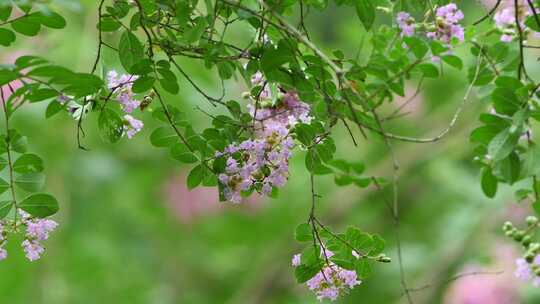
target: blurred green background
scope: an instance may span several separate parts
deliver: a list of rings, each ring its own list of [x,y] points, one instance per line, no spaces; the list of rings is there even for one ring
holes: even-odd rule
[[[295,283],[290,258],[301,249],[293,240],[294,227],[307,219],[310,203],[308,175],[304,167],[304,152],[298,150],[292,162],[290,180],[277,199],[253,198],[240,205],[218,203],[216,189],[206,188],[187,191],[184,178],[189,169],[172,160],[165,152],[151,146],[147,138],[155,126],[150,113],[142,113],[146,128],[133,139],[111,145],[100,142],[95,117],[85,121],[87,151],[77,150],[75,122],[64,113],[45,121],[45,104],[30,105],[16,115],[13,124],[29,138],[30,150],[42,156],[46,165],[47,189],[60,199],[61,211],[55,218],[61,225],[46,243],[47,249],[41,260],[31,263],[26,261],[20,249],[20,240],[11,239],[8,246],[9,258],[0,263],[0,303],[267,303],[317,303],[315,297],[306,287]],[[508,218],[521,221],[530,210],[512,200],[513,189],[502,187],[495,199],[486,199],[480,190],[478,169],[472,161],[473,146],[468,139],[469,132],[479,124],[476,119],[487,107],[481,92],[475,92],[451,134],[436,144],[395,143],[395,149],[401,166],[399,185],[402,224],[401,231],[406,277],[410,287],[421,287],[429,282],[430,288],[412,293],[416,303],[540,303],[540,293],[515,281],[512,274],[514,260],[519,254],[518,248],[504,238],[500,230],[501,223]],[[395,263],[377,265],[371,278],[337,302],[344,303],[401,303],[401,299],[393,223],[382,197],[391,195],[374,188],[336,187],[330,175],[316,178],[316,190],[322,197],[317,211],[323,222],[340,231],[351,223],[369,232],[381,234],[387,241],[387,253]],[[1,63],[11,63],[18,55],[36,54],[79,71],[89,71],[96,53],[97,0],[67,1],[72,9],[63,9],[68,21],[67,29],[59,31],[45,31],[35,38],[19,39],[15,47],[0,49]],[[425,88],[405,110],[408,115],[389,124],[389,129],[405,135],[431,136],[446,128],[464,93],[467,83],[462,74],[446,66],[442,79],[425,81]],[[327,12],[312,11],[307,21],[313,39],[328,51],[341,47],[350,58],[368,37],[352,11],[332,6]],[[391,162],[381,139],[371,134],[368,142],[357,135],[359,147],[353,146],[345,130],[337,128],[338,156],[367,164],[366,175],[390,177]],[[165,98],[190,115],[199,131],[210,124],[208,118],[194,108],[198,105],[214,112],[184,78],[179,95]],[[204,70],[202,62],[180,60],[186,71],[212,96],[222,91],[215,70]],[[468,25],[483,14],[484,8],[476,1],[460,1]],[[242,79],[225,82],[228,97],[237,99],[246,88]],[[505,271],[497,275],[479,275],[448,282],[454,275],[470,271]],[[535,53],[531,49],[528,63],[531,74],[538,75]],[[241,39],[248,28],[234,28],[227,39]],[[105,53],[105,63],[112,68],[119,66],[113,54]],[[456,49],[459,54],[468,55],[468,45]],[[390,114],[404,99],[387,106]],[[105,39],[114,43],[119,37],[107,33]],[[416,86],[412,82],[406,91],[412,96]],[[471,56],[465,63],[470,67],[475,61]]]

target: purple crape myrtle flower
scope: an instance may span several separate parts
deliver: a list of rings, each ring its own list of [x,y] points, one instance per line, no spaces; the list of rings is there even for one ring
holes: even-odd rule
[[[27,226],[26,231],[28,237],[41,241],[47,240],[49,236],[49,233],[56,229],[58,223],[52,220],[48,219],[37,219],[32,221],[27,221]]]
[[[500,39],[503,42],[511,42],[518,34],[516,23],[516,18],[515,9],[513,5],[507,7],[500,10],[494,14],[493,19],[498,30],[502,33]],[[518,18],[520,26],[523,32],[527,34],[531,29],[526,26],[525,21],[526,17],[532,15],[533,13],[531,9],[528,5],[519,5],[518,10]]]
[[[357,285],[361,284],[355,271],[345,269],[331,262],[325,265],[318,273],[306,282],[307,287],[315,293],[318,300],[323,301],[321,300],[328,299],[334,302],[341,295],[346,293]],[[292,259],[292,265],[295,267],[301,265],[301,254],[295,254]],[[327,259],[335,255],[327,249],[323,248],[321,252],[321,258],[325,255]]]
[[[4,234],[4,227],[2,222],[0,222],[0,261],[6,259],[8,255],[7,250],[4,248],[2,247],[6,245],[7,241]]]
[[[456,4],[450,2],[450,4],[440,7],[436,10],[436,14],[435,29],[427,33],[427,37],[434,40],[438,40],[446,44],[450,44],[453,38],[457,38],[460,42],[464,40],[464,29],[459,23],[464,17],[462,11],[457,8]]]
[[[113,90],[113,93],[117,94],[117,99],[121,106],[124,112],[131,113],[140,106],[141,102],[135,99],[132,89],[133,82],[138,79],[138,76],[132,75],[125,75],[127,74],[119,75],[116,71],[112,70],[107,75],[107,85],[110,90]]]
[[[29,261],[35,261],[39,259],[40,259],[41,255],[44,251],[44,247],[37,241],[33,241],[26,239],[21,244],[25,253],[25,255]]]
[[[125,133],[129,139],[133,138],[137,133],[141,131],[144,125],[142,121],[135,118],[128,114],[127,114],[123,117],[125,121],[124,130]]]
[[[21,216],[21,221],[26,227],[26,238],[21,245],[23,249],[28,260],[33,261],[37,260],[42,256],[40,255],[44,252],[44,248],[40,242],[49,239],[49,233],[53,231],[58,227],[58,223],[50,219],[46,219],[34,218],[24,211],[20,210],[19,212]]]
[[[292,150],[294,146],[294,141],[290,134],[293,127],[299,123],[309,124],[313,118],[309,115],[310,111],[309,105],[301,101],[295,92],[280,93],[275,102],[269,88],[271,84],[267,83],[262,74],[258,72],[252,76],[252,84],[263,86],[263,94],[257,95],[247,109],[254,120],[255,131],[254,138],[230,145],[221,152],[216,153],[216,157],[226,156],[226,165],[225,172],[219,175],[218,179],[223,187],[223,193],[227,201],[240,204],[242,191],[254,190],[265,195],[270,195],[273,189],[284,186],[289,176],[289,160],[292,155]]]
[[[531,281],[534,287],[540,287],[540,276],[537,275],[537,273],[540,269],[540,255],[537,255],[530,264],[525,259],[521,258],[516,260],[516,268],[514,272],[515,277],[526,282]]]
[[[399,28],[401,32],[401,35],[404,36],[410,37],[414,35],[415,31],[415,22],[414,18],[412,18],[410,14],[406,12],[398,12],[396,20]]]

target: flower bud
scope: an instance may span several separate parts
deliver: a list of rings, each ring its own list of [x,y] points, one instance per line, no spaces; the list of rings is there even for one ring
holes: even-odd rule
[[[511,230],[513,227],[512,223],[508,221],[506,221],[503,225],[502,229],[504,230],[502,231],[506,231],[504,232]]]
[[[523,245],[523,246],[528,247],[531,243],[531,237],[529,235],[525,235],[522,239],[522,241],[521,241]]]
[[[390,263],[392,261],[390,257],[384,255],[380,255],[377,260],[378,261],[384,263]]]
[[[538,218],[534,216],[528,216],[526,219],[527,224],[530,226],[532,226],[538,224]]]
[[[521,242],[523,238],[525,235],[526,234],[522,231],[516,231],[513,236],[513,239],[516,241]]]

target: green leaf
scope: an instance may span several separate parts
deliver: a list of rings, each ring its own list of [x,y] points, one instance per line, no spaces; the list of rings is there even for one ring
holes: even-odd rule
[[[295,277],[298,283],[303,283],[309,280],[315,276],[321,269],[322,267],[321,263],[317,263],[319,264],[308,265],[310,266],[302,264],[295,268]]]
[[[374,234],[373,236],[372,234],[373,246],[369,253],[367,254],[370,256],[376,256],[382,253],[385,247],[386,243],[384,239],[378,235],[376,234]]]
[[[6,21],[10,17],[12,10],[12,5],[7,3],[5,4],[7,5],[0,5],[0,21]]]
[[[537,144],[532,144],[524,155],[523,174],[525,176],[529,176],[540,175],[540,148]]]
[[[512,89],[505,88],[499,87],[492,91],[491,97],[493,102],[493,105],[496,111],[501,114],[512,115],[520,109],[520,102],[518,98]]]
[[[445,55],[441,57],[443,62],[447,63],[448,64],[453,67],[458,68],[456,69],[460,70],[463,68],[463,64],[462,60],[458,57],[454,55]]]
[[[0,201],[0,220],[5,218],[8,215],[12,208],[14,204],[13,201]]]
[[[144,56],[144,49],[141,43],[135,35],[131,31],[125,30],[120,38],[119,47],[119,55],[120,61],[122,65],[126,71],[132,73],[132,67],[141,60]]]
[[[374,22],[375,18],[375,7],[373,3],[373,0],[354,0],[357,15],[367,31],[369,31],[371,28]]]
[[[481,186],[484,193],[487,197],[492,198],[494,197],[497,191],[497,187],[498,183],[497,178],[492,174],[491,169],[487,168],[483,168],[482,170],[481,181]]]
[[[150,140],[152,145],[156,147],[169,147],[174,144],[178,142],[178,137],[174,130],[172,128],[168,127],[159,127],[152,132],[150,136]]]
[[[5,46],[9,46],[16,40],[16,36],[13,32],[13,31],[3,28],[0,28],[0,45]]]
[[[357,228],[353,227],[349,227],[346,232],[346,238],[350,245],[357,250],[358,250],[362,252],[372,247],[373,243],[373,241],[370,235],[366,233],[361,231]]]
[[[530,28],[536,32],[540,32],[540,26],[537,21],[536,18],[540,18],[539,16],[534,16],[534,14],[526,18],[525,23],[526,26]],[[537,14],[538,12],[538,7],[537,9]]]
[[[142,93],[147,91],[151,89],[155,81],[156,80],[152,77],[144,76],[146,77],[141,77],[139,78],[133,83],[132,90],[135,93]]]
[[[519,139],[520,132],[510,132],[510,128],[506,128],[494,137],[491,141],[488,146],[488,154],[492,157],[494,161],[499,161],[507,157],[514,149]]]
[[[358,259],[355,263],[355,269],[359,279],[365,279],[370,275],[372,271],[372,267],[368,260],[364,258],[365,259]]]
[[[13,171],[20,173],[27,173],[42,172],[44,168],[42,159],[38,155],[34,154],[23,154],[17,159],[13,165]]]
[[[417,67],[416,68],[420,70],[426,78],[435,78],[439,76],[439,72],[436,66],[432,64],[428,63],[424,63],[417,65]]]
[[[207,24],[206,19],[202,17],[197,17],[194,21],[195,25],[191,28],[185,31],[183,37],[186,43],[190,44],[195,42],[199,40],[203,34],[206,28]]]
[[[198,165],[191,170],[187,178],[187,186],[189,190],[193,189],[199,185],[203,180],[205,175],[205,169],[202,165]]]
[[[41,24],[39,19],[35,14],[33,15],[28,15],[17,19],[12,22],[11,23],[11,27],[17,32],[23,35],[29,36],[33,36],[37,35],[40,30],[41,26]]]
[[[43,193],[38,193],[26,197],[23,201],[19,203],[19,207],[33,216],[40,218],[44,218],[52,215],[56,213],[59,209],[58,203],[56,199],[51,195]]]
[[[10,186],[4,179],[0,178],[0,194],[4,193],[6,191],[10,188]]]
[[[28,173],[17,176],[14,180],[15,184],[16,185],[22,189],[27,191],[32,192],[38,191],[42,189],[45,183],[45,175],[41,173]]]
[[[183,163],[194,163],[198,161],[198,158],[188,149],[186,145],[179,143],[175,143],[171,148],[171,156],[175,159]]]
[[[537,201],[533,203],[532,206],[537,216],[540,216],[540,201]]]
[[[57,13],[53,12],[43,12],[36,14],[36,15],[39,20],[41,24],[47,27],[55,29],[61,29],[65,27],[66,25],[66,21],[62,16]]]
[[[0,157],[0,171],[4,169],[8,164],[8,161],[4,158]]]
[[[47,119],[53,116],[58,113],[63,109],[64,109],[64,106],[57,101],[56,100],[52,100],[54,101],[50,102],[46,109],[45,114],[45,116]]]
[[[52,98],[58,96],[58,92],[55,90],[47,88],[42,88],[40,89],[34,90],[30,92],[30,93],[26,95],[27,100],[31,102],[37,102]]]
[[[9,141],[11,150],[12,150],[19,153],[25,153],[27,149],[27,138],[24,136],[20,135],[17,131],[13,129],[9,131]]]
[[[523,86],[522,82],[518,79],[514,77],[502,75],[502,76],[497,77],[495,81],[496,86],[499,87],[507,88],[512,90],[516,90],[522,87],[524,87]]]
[[[413,36],[414,37],[404,37],[403,39],[408,47],[412,51],[416,58],[420,59],[423,58],[429,49],[425,42],[422,40],[418,38]]]
[[[294,131],[296,135],[296,139],[306,146],[310,146],[313,142],[314,139],[316,135],[316,132],[314,128],[310,125],[302,123],[300,123],[295,126]]]
[[[101,138],[106,142],[113,143],[117,142],[121,138],[124,131],[124,123],[121,117],[113,110],[109,108],[105,108],[100,114],[98,121],[98,126],[100,133]]]
[[[299,225],[298,225],[295,230],[295,239],[300,242],[304,242],[311,241],[313,240],[313,236],[312,232],[311,227],[308,223],[303,223]]]

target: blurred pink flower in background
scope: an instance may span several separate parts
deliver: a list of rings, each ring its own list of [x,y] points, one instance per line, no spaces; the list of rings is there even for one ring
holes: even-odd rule
[[[489,251],[494,253],[492,257],[492,263],[488,265],[479,265],[473,264],[467,265],[457,272],[459,274],[478,272],[491,272],[502,271],[502,273],[495,274],[481,274],[465,276],[454,281],[447,290],[443,303],[446,304],[512,304],[521,303],[519,292],[519,283],[514,276],[514,261],[518,254],[512,245],[498,242],[494,242],[494,250]]]
[[[209,216],[224,212],[230,210],[238,210],[254,212],[258,210],[263,206],[262,202],[265,201],[262,197],[256,194],[252,194],[249,198],[243,198],[243,205],[238,205],[219,201],[218,187],[203,187],[201,186],[191,190],[187,189],[186,182],[187,174],[183,172],[172,177],[164,184],[163,192],[167,206],[182,224],[190,224]]]

